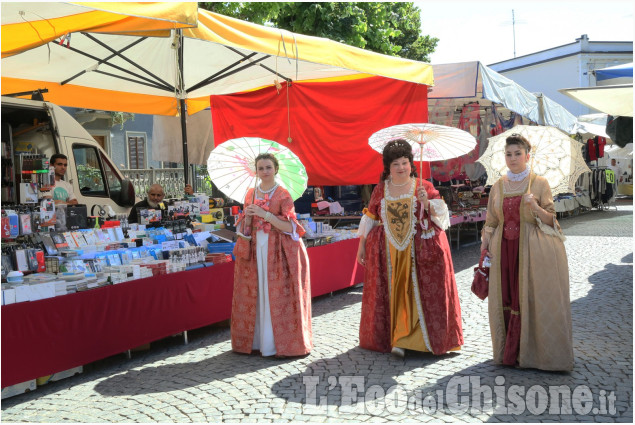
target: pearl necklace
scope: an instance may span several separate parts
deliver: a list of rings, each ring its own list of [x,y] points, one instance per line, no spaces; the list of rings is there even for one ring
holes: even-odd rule
[[[260,184],[258,188],[262,194],[268,194],[274,191],[278,186],[277,182],[276,184],[269,189],[267,190],[263,190],[261,186]]]
[[[523,178],[523,180],[518,181],[514,181],[515,185],[512,185],[512,181],[508,179],[506,181],[507,186],[508,190],[508,193],[513,193],[518,191],[525,186],[526,182],[525,178]]]
[[[401,184],[395,184],[391,176],[390,181],[390,182],[393,186],[398,187],[402,187],[410,183],[411,183],[411,179],[409,179],[405,182]]]

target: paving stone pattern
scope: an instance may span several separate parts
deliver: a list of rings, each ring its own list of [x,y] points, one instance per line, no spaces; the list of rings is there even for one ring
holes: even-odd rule
[[[570,374],[518,369],[493,365],[486,304],[470,293],[473,268],[478,260],[478,245],[464,246],[452,253],[462,307],[465,344],[460,352],[439,356],[409,352],[404,360],[358,348],[358,334],[362,290],[361,286],[317,298],[313,305],[314,351],[304,358],[276,359],[232,353],[229,328],[223,324],[190,331],[190,344],[184,345],[178,336],[155,342],[150,350],[133,354],[131,361],[121,354],[86,366],[83,374],[40,387],[36,391],[2,400],[2,421],[8,422],[399,422],[633,422],[633,322],[633,203],[619,202],[617,210],[594,211],[560,220],[567,237],[566,246],[569,260],[574,337],[575,368]]]

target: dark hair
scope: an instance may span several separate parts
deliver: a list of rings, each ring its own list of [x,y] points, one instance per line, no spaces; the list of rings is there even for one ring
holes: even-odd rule
[[[277,175],[279,169],[279,165],[278,161],[274,155],[270,153],[260,153],[256,158],[254,164],[256,168],[256,172],[257,170],[257,165],[258,161],[263,160],[270,160],[273,162],[275,171]]]
[[[385,145],[382,153],[384,169],[380,178],[380,183],[387,179],[390,174],[390,166],[393,161],[400,158],[405,157],[409,159],[411,167],[410,177],[418,177],[414,163],[414,158],[412,152],[412,147],[409,142],[403,139],[397,139],[389,142]]]
[[[50,165],[54,165],[57,159],[63,159],[68,161],[68,159],[66,155],[57,153],[51,156],[49,162]]]
[[[532,148],[531,143],[523,136],[517,133],[514,133],[506,138],[506,147],[512,145],[518,145],[525,150],[525,154],[530,153]]]

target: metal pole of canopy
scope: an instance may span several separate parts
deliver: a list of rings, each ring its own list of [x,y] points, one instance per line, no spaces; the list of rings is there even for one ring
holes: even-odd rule
[[[183,70],[184,57],[183,53],[184,45],[184,40],[182,30],[178,29],[178,35],[179,45],[177,50],[179,69],[179,74],[180,74],[178,91],[179,95],[181,125],[182,135],[183,159],[183,164],[185,184],[189,184],[189,177],[187,135],[187,109],[185,97],[184,68]]]

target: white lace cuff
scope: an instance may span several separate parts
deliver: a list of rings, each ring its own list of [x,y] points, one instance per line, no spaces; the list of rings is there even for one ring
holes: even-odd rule
[[[365,214],[364,214],[361,219],[357,233],[360,237],[366,238],[368,234],[372,228],[379,224],[380,223],[376,220],[371,219],[370,217]]]
[[[431,199],[429,201],[433,209],[435,214],[431,216],[431,220],[438,226],[443,230],[445,230],[450,227],[449,211],[445,202],[441,199]]]
[[[539,228],[545,234],[557,237],[564,242],[566,239],[555,217],[553,219],[553,227],[549,226],[542,222],[539,217],[535,217]]]
[[[281,232],[284,234],[291,236],[292,240],[297,241],[301,238],[297,232],[297,225],[295,221],[296,220],[288,220],[291,222],[292,226],[292,232]]]

